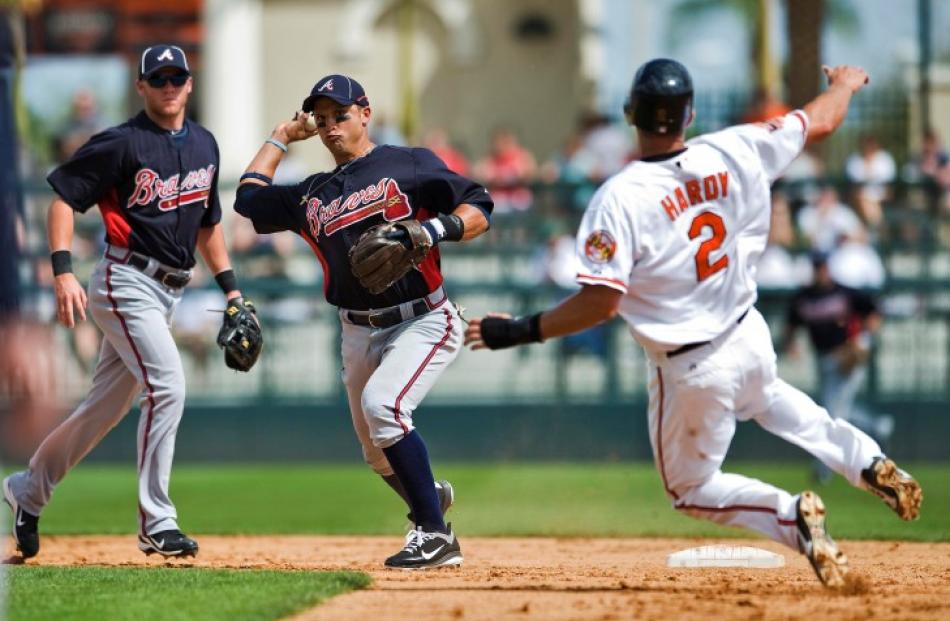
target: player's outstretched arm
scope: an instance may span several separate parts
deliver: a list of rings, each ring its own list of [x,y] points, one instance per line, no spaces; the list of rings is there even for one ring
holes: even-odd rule
[[[522,344],[531,343],[576,333],[586,330],[612,318],[616,315],[623,293],[609,287],[597,285],[585,285],[579,292],[571,296],[550,310],[524,317],[513,318],[509,315],[491,314],[483,318],[477,318],[470,321],[465,332],[465,344],[474,349],[500,349]]]
[[[75,312],[83,322],[86,318],[85,311],[87,304],[86,292],[73,274],[70,256],[70,251],[74,228],[74,210],[61,198],[57,197],[52,202],[48,210],[47,230],[55,280],[54,288],[57,305],[57,318],[64,327],[71,328],[75,326]]]
[[[806,143],[812,143],[822,140],[835,131],[845,119],[852,95],[858,91],[870,81],[866,72],[860,67],[848,65],[841,65],[833,68],[826,66],[822,68],[828,80],[828,89],[803,107],[809,121],[809,127]]]

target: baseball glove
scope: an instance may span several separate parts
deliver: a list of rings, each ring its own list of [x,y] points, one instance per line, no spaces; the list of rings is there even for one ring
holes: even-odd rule
[[[256,315],[256,310],[252,302],[241,297],[230,299],[224,313],[223,324],[217,336],[217,344],[224,349],[226,365],[230,368],[244,372],[249,371],[255,364],[261,352],[263,345],[262,329]]]
[[[400,221],[378,225],[368,229],[350,249],[349,256],[352,272],[363,286],[373,294],[380,294],[401,278],[413,268],[418,267],[428,254],[432,246],[431,239],[418,220],[409,219]]]

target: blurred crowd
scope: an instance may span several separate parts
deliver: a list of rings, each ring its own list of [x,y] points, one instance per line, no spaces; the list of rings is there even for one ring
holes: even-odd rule
[[[927,130],[918,149],[901,169],[873,133],[860,137],[858,150],[832,168],[818,150],[807,149],[792,165],[774,190],[770,242],[761,260],[758,275],[761,287],[791,290],[811,281],[813,252],[825,254],[835,281],[854,288],[879,289],[887,279],[880,248],[917,248],[924,237],[934,238],[945,248],[950,242],[950,160],[935,130]],[[495,232],[480,242],[486,251],[512,252],[529,258],[534,283],[569,290],[574,287],[574,231],[585,206],[599,184],[638,157],[633,131],[620,120],[597,113],[584,113],[554,153],[533,153],[523,142],[514,124],[493,129],[485,153],[476,153],[455,142],[449,128],[431,127],[422,134],[419,143],[435,152],[451,170],[476,178],[490,188],[495,204]],[[310,251],[293,233],[258,236],[246,219],[231,218],[228,232],[232,253],[244,277],[268,284],[276,292],[281,283],[313,284],[321,277],[307,258]],[[67,159],[80,145],[106,126],[94,92],[82,89],[73,95],[65,121],[52,138],[50,168]],[[199,286],[208,280],[199,267],[195,283],[182,303],[190,312],[179,312],[178,336],[202,373],[214,351],[206,337],[218,319],[213,312],[191,312],[211,309],[213,302]],[[32,301],[37,317],[53,318],[55,311],[51,293],[52,275],[46,255],[42,227],[45,204],[31,207],[36,220],[28,247],[35,246],[34,282],[40,286]],[[99,218],[78,218],[73,252],[76,262],[92,265],[102,252],[103,237]],[[766,92],[755,92],[736,122],[760,122],[788,112],[789,108]],[[94,364],[99,344],[97,332],[88,321],[70,337],[75,357],[85,372]],[[390,120],[376,116],[372,137],[375,142],[404,145],[411,143]],[[308,163],[291,154],[278,171],[277,183],[294,183],[310,173]],[[309,306],[290,299],[273,309],[283,318],[297,321],[313,311]],[[46,171],[36,171],[38,184]],[[829,177],[829,168],[842,171]],[[590,345],[599,351],[603,344]]]

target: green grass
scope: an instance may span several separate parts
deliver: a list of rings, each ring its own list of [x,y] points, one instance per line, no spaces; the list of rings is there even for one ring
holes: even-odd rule
[[[436,477],[449,479],[456,486],[457,504],[449,515],[461,535],[650,536],[747,536],[744,531],[719,527],[705,521],[689,518],[672,511],[652,464],[462,464],[436,465]],[[181,526],[187,533],[273,533],[398,534],[405,520],[405,507],[381,480],[363,466],[219,466],[178,465],[173,472],[171,491],[179,512]],[[831,485],[816,487],[828,506],[830,527],[837,538],[950,541],[950,465],[909,465],[926,490],[921,520],[911,523],[902,522],[875,497],[851,487],[838,476]],[[41,533],[134,533],[136,526],[135,472],[131,468],[93,466],[76,468],[61,484],[41,520]],[[725,469],[761,478],[793,492],[812,487],[808,465],[754,465],[739,463]]]
[[[142,621],[154,619],[200,621],[267,621],[280,618],[318,603],[337,594],[366,586],[370,579],[364,574],[341,572],[327,573],[236,570],[202,570],[182,568],[43,567],[15,566],[6,569],[10,584],[8,621],[44,621],[67,618],[73,621]]]

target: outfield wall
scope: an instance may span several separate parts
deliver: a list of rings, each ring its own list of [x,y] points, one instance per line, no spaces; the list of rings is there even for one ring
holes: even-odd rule
[[[651,460],[644,403],[625,402],[612,405],[603,404],[422,407],[415,418],[435,461],[598,461]],[[264,409],[232,407],[189,407],[179,431],[176,456],[178,462],[232,462],[289,461],[296,462],[360,462],[360,450],[350,425],[349,413],[339,406],[313,406],[290,404]],[[895,416],[897,425],[888,452],[896,458],[919,461],[950,461],[950,420],[942,402],[899,402],[884,403]],[[802,451],[761,430],[755,423],[739,424],[729,459],[766,461],[807,459]],[[88,458],[92,462],[134,461],[137,412],[131,412]]]

